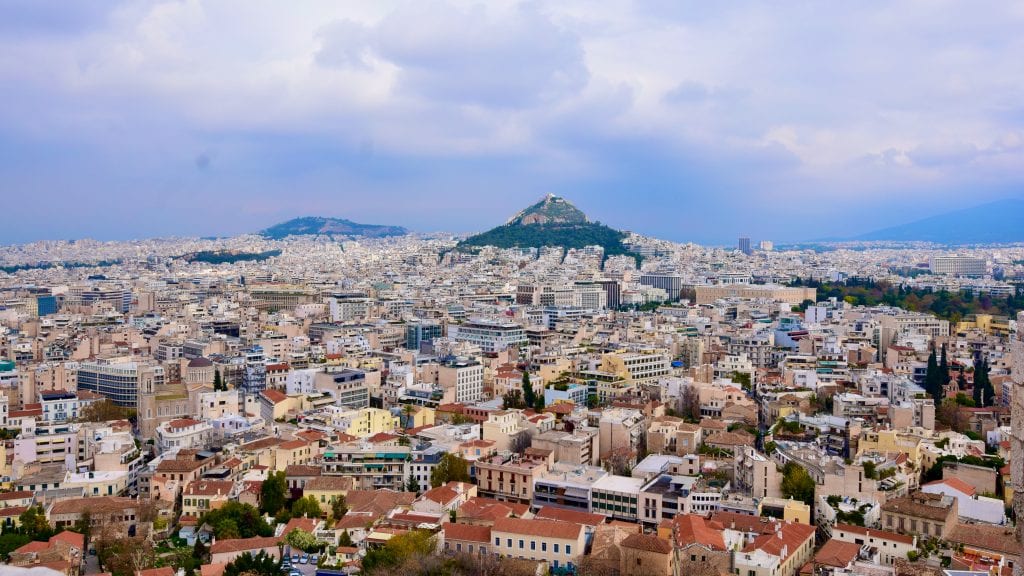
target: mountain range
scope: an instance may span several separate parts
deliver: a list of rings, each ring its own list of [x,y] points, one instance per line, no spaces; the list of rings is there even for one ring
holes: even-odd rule
[[[855,236],[846,240],[867,241],[923,241],[951,245],[1024,242],[1024,199],[1015,198],[1001,200],[973,207],[952,211]]]
[[[350,236],[360,236],[372,238],[380,238],[394,236],[401,236],[409,233],[405,227],[386,225],[360,224],[345,219],[309,216],[297,218],[283,222],[262,230],[259,234],[267,238],[276,239],[281,239],[288,236],[309,235]]]

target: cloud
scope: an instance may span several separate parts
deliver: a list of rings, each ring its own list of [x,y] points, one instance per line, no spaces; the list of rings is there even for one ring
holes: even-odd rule
[[[830,226],[873,228],[923,202],[974,203],[997,197],[1024,186],[1024,71],[1018,61],[1024,50],[1024,11],[1010,2],[967,12],[955,3],[827,4],[792,1],[731,4],[700,2],[476,2],[472,0],[280,3],[261,0],[65,3],[0,0],[0,183],[18,224],[0,231],[0,241],[75,234],[228,233],[259,228],[252,219],[293,215],[293,208],[429,229],[482,230],[547,191],[573,196],[603,221],[684,240],[761,234],[784,238],[836,235]],[[175,203],[202,202],[205,210],[178,209]],[[109,218],[111,206],[131,213]]]

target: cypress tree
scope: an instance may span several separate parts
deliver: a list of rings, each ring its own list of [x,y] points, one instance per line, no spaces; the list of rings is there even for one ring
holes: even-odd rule
[[[928,359],[924,384],[926,392],[934,399],[936,403],[940,403],[941,389],[939,382],[939,373],[935,350],[933,347]]]

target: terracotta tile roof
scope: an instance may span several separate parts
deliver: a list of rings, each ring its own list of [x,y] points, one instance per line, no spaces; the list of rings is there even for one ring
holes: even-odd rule
[[[213,563],[215,564],[202,565],[200,568],[200,576],[222,576],[226,568],[227,563]]]
[[[261,395],[275,405],[285,401],[288,399],[287,395],[277,390],[271,389],[267,389],[263,391],[262,390]]]
[[[674,526],[677,543],[681,546],[687,546],[691,544],[700,544],[718,551],[726,550],[721,530],[710,526],[706,518],[693,514],[678,515],[667,523]]]
[[[974,524],[970,525],[958,523],[954,528],[947,539],[951,542],[960,543],[967,546],[1009,555],[1022,556],[1020,544],[1015,540],[1013,529],[1009,527]]]
[[[319,476],[311,479],[306,483],[304,490],[309,491],[321,490],[328,491],[344,491],[351,490],[355,485],[355,479],[349,476]]]
[[[354,512],[350,511],[335,523],[335,529],[340,529],[347,530],[357,528],[364,528],[369,524],[374,522],[380,517],[370,512]]]
[[[384,432],[380,432],[373,435],[366,439],[367,442],[374,443],[383,443],[397,440],[400,436],[398,435]]]
[[[305,440],[296,439],[294,440],[286,441],[279,444],[278,447],[279,449],[290,450],[294,450],[303,448],[309,446],[309,442]]]
[[[51,543],[42,541],[32,541],[14,550],[13,553],[21,554],[38,553],[43,551],[49,549]]]
[[[179,429],[186,428],[198,425],[203,423],[201,421],[189,418],[183,418],[170,421],[167,425],[169,429]]]
[[[458,513],[459,518],[477,520],[489,521],[493,522],[496,518],[514,515],[521,517],[528,512],[529,508],[527,505],[501,502],[487,498],[475,497],[470,499],[459,508]]]
[[[882,506],[882,511],[909,515],[936,521],[945,521],[951,510],[956,500],[950,496],[917,492],[907,496],[886,501]],[[942,500],[947,497],[950,501],[944,504]]]
[[[744,548],[744,553],[756,550],[761,550],[772,555],[779,557],[784,561],[794,554],[808,539],[813,539],[815,532],[815,527],[808,525],[796,523],[778,523],[778,532],[758,536],[751,544]]]
[[[291,518],[281,534],[286,535],[295,530],[300,529],[306,532],[312,533],[315,531],[316,527],[319,522],[319,518]]]
[[[0,494],[0,501],[15,500],[29,498],[34,498],[34,493],[30,491],[14,491]]]
[[[227,496],[232,490],[234,486],[234,481],[202,480],[196,480],[189,483],[184,492],[185,495],[194,496],[214,496],[218,495]]]
[[[265,548],[276,547],[281,538],[272,537],[258,537],[234,539],[219,540],[212,544],[210,548],[210,553],[215,554],[229,552],[237,552],[249,550],[256,550]]]
[[[543,506],[537,513],[535,517],[539,519],[555,520],[566,522],[570,522],[587,526],[596,526],[605,523],[608,517],[598,514],[587,513],[581,511],[561,509],[550,506]]]
[[[107,496],[95,496],[93,497],[77,498],[58,501],[53,504],[50,510],[50,515],[71,514],[77,514],[89,510],[93,513],[105,513],[118,512],[129,509],[137,509],[138,501],[127,497]]]
[[[938,480],[922,485],[925,486],[937,486],[944,485],[972,497],[977,493],[974,487],[960,479],[955,477]]]
[[[84,535],[70,531],[63,531],[49,538],[49,542],[53,543],[59,541],[67,544],[80,550],[85,550],[85,540]]]
[[[652,534],[631,534],[624,539],[619,545],[623,547],[666,555],[672,553],[672,546],[670,542],[662,539]]]
[[[239,446],[239,451],[255,451],[275,446],[281,443],[282,439],[271,437],[265,437]]]
[[[290,478],[294,477],[321,476],[322,472],[321,468],[319,466],[305,465],[288,465],[285,471],[286,477]]]
[[[15,517],[19,516],[30,508],[27,506],[12,506],[10,507],[6,507],[0,508],[0,517]]]
[[[815,554],[814,559],[815,563],[838,568],[845,568],[858,558],[861,546],[855,543],[831,539],[823,545],[821,549]]]
[[[562,521],[513,518],[497,518],[494,523],[493,532],[499,532],[534,536],[544,538],[554,538],[568,540],[578,540],[583,529],[582,525]]]
[[[887,540],[912,545],[914,541],[914,537],[910,535],[905,535],[892,532],[841,523],[837,523],[834,527],[833,532],[840,531],[862,535],[869,538],[874,538]]]

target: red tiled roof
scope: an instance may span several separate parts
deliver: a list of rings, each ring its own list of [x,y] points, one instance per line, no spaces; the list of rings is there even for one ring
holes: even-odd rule
[[[227,552],[237,552],[249,550],[254,550],[275,547],[282,539],[274,537],[253,537],[251,538],[246,538],[219,540],[212,544],[210,550],[210,554],[215,554]]]
[[[718,551],[726,550],[723,536],[721,531],[710,526],[704,517],[693,514],[681,514],[668,522],[675,526],[676,539],[680,546],[684,546],[692,544],[700,544]]]
[[[571,540],[578,539],[583,529],[583,525],[566,522],[550,520],[529,520],[518,518],[497,518],[494,523],[493,531],[534,536],[545,538],[553,538]]]
[[[972,497],[976,494],[976,490],[974,487],[960,479],[955,477],[950,477],[924,484],[923,486],[938,486],[942,485],[947,486],[960,492]]]
[[[860,550],[859,544],[832,539],[827,542],[822,547],[814,556],[815,563],[838,568],[845,568],[851,564],[858,557]]]
[[[570,522],[587,526],[596,526],[604,523],[607,519],[604,515],[588,513],[580,511],[562,509],[549,506],[544,506],[536,513],[536,518],[561,521]]]
[[[491,541],[491,528],[486,526],[481,526],[453,523],[445,523],[443,526],[444,540],[452,540],[487,543]]]
[[[287,400],[287,395],[277,390],[271,389],[267,389],[260,393],[274,404],[277,404]]]
[[[867,528],[859,526],[841,523],[837,523],[834,527],[833,532],[838,531],[848,532],[854,534],[858,534],[870,538],[872,537],[912,545],[914,541],[914,536],[900,534],[893,532]]]

